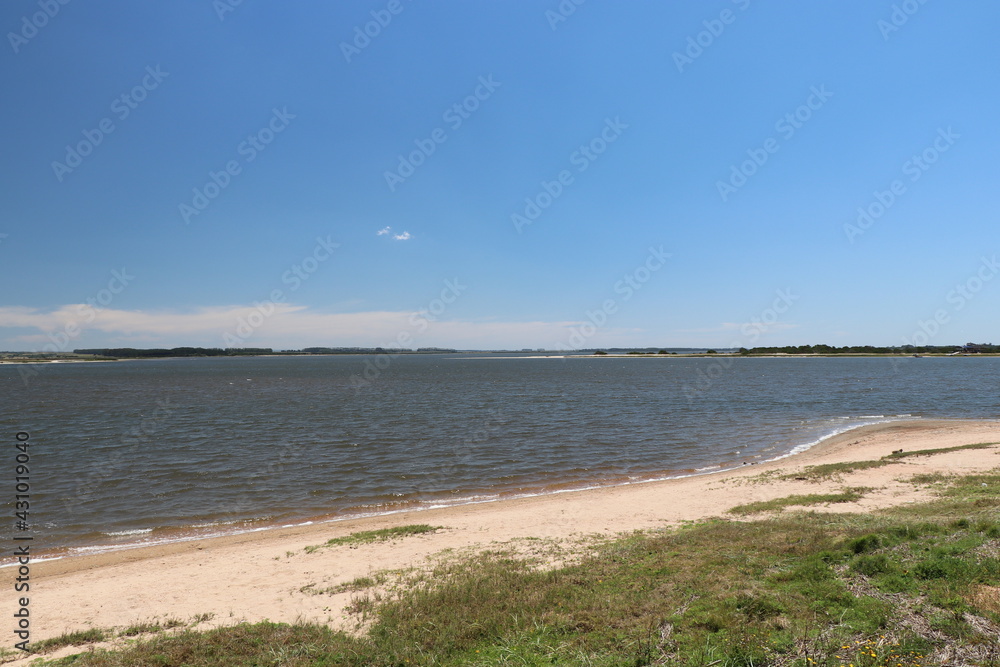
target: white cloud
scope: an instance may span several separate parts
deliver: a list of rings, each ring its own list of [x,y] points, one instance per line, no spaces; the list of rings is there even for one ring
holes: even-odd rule
[[[408,231],[404,231],[399,234],[393,234],[392,237],[395,240],[400,241],[411,240],[412,236]],[[377,235],[380,236],[389,235],[391,232],[391,226],[386,226],[377,232]]]
[[[24,307],[0,307],[0,349],[44,349],[45,344],[70,332],[63,350],[96,347],[172,347],[181,346],[228,347],[223,335],[236,335],[241,321],[260,324],[242,342],[242,346],[282,349],[315,346],[449,347],[463,349],[488,349],[555,348],[567,341],[572,327],[579,327],[581,322],[555,321],[431,320],[429,314],[404,311],[326,312],[300,305],[281,303],[268,305],[274,309],[265,317],[253,306],[217,306],[186,310],[125,310],[106,308],[94,314],[85,304],[72,304],[49,310]],[[642,330],[605,328],[585,343],[587,347],[648,344],[642,341],[648,334]]]

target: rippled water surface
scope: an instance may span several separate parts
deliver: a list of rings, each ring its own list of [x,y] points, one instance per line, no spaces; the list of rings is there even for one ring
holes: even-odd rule
[[[907,359],[893,363],[886,359],[516,358],[488,355],[382,356],[382,370],[373,366],[374,357],[349,356],[194,359],[43,365],[26,386],[15,365],[0,365],[0,391],[5,437],[10,444],[19,429],[31,433],[33,522],[38,546],[77,553],[93,548],[329,518],[695,473],[777,457],[853,426],[901,417],[1000,418],[1000,359],[967,357]]]

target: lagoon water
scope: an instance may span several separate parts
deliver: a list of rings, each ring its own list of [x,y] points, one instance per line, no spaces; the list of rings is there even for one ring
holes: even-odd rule
[[[346,356],[175,359],[37,366],[38,375],[25,384],[16,365],[0,365],[0,402],[10,470],[14,469],[14,435],[21,430],[30,434],[33,533],[37,550],[68,554],[320,520],[694,474],[776,458],[853,427],[893,419],[946,418],[1000,418],[1000,358],[734,358],[521,358],[509,355],[455,354],[386,357]]]

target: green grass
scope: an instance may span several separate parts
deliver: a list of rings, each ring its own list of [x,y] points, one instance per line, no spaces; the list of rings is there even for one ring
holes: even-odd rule
[[[89,644],[104,641],[112,634],[109,631],[104,629],[92,628],[92,629],[68,633],[52,638],[30,643],[30,647],[34,653],[48,653],[63,647]]]
[[[955,476],[948,474],[938,473],[934,473],[921,473],[901,480],[899,480],[917,485],[931,485],[949,481]]]
[[[903,458],[929,456],[963,450],[987,449],[995,446],[1000,443],[977,443],[952,447],[898,452],[894,452],[878,460],[872,460],[824,464],[808,466],[802,471],[797,473],[790,473],[778,476],[777,479],[789,480],[791,479],[817,482],[822,481],[839,480],[843,475],[859,471],[882,467],[898,462]]]
[[[838,493],[820,494],[793,495],[765,501],[759,501],[736,506],[728,510],[729,514],[746,515],[766,512],[781,511],[790,506],[805,506],[821,504],[853,502],[861,498],[871,489],[860,487],[846,489]]]
[[[888,459],[824,464],[807,466],[802,472],[782,475],[777,479],[792,479],[814,481],[824,481],[838,479],[843,475],[857,471],[881,467],[894,463]]]
[[[595,545],[574,564],[547,570],[508,547],[435,561],[435,567],[382,595],[359,593],[350,609],[366,622],[364,635],[350,635],[312,624],[244,624],[202,632],[187,630],[136,642],[115,651],[96,650],[50,663],[85,667],[305,665],[396,667],[408,665],[588,665],[594,667],[657,665],[740,667],[752,665],[835,666],[1000,665],[1000,609],[995,592],[1000,583],[1000,515],[994,502],[1000,494],[999,472],[953,479],[934,501],[866,514],[783,513],[761,521],[712,520],[692,523],[678,529],[632,534]]]
[[[118,635],[128,637],[144,634],[159,632],[163,629],[159,624],[151,623],[142,623],[129,626],[121,630]]]
[[[929,456],[963,450],[975,450],[992,448],[1000,443],[992,442],[994,443],[977,443],[951,447],[909,451],[905,451],[888,455],[884,459],[896,460],[904,458],[919,456]]]
[[[356,532],[349,535],[330,539],[324,544],[304,547],[307,553],[312,553],[323,548],[345,545],[356,545],[389,540],[435,531],[444,527],[424,524],[414,524],[378,530]]]
[[[364,576],[333,586],[322,588],[317,588],[315,584],[310,584],[303,586],[299,589],[300,593],[311,595],[335,595],[347,592],[357,592],[386,585],[390,580],[392,574],[401,574],[401,572],[379,571],[370,576]]]

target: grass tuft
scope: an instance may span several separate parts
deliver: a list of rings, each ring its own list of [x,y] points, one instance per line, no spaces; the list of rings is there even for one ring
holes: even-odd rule
[[[129,637],[144,634],[159,632],[163,629],[160,625],[153,623],[141,623],[129,626],[118,632],[119,636]]]
[[[909,451],[894,452],[882,459],[895,460],[911,457],[930,456],[946,453],[965,450],[973,450],[988,449],[1000,444],[1000,443],[979,443],[943,448],[939,448]]]
[[[68,633],[55,637],[31,643],[30,646],[34,653],[48,653],[67,646],[73,646],[89,644],[105,641],[109,636],[109,631],[97,628],[85,630]]]
[[[307,553],[312,553],[320,549],[343,545],[355,545],[390,540],[430,532],[444,528],[440,526],[432,526],[425,524],[414,524],[378,530],[356,532],[349,535],[330,539],[324,544],[304,547]]]
[[[779,512],[790,506],[807,506],[821,504],[853,502],[859,500],[869,489],[861,487],[854,487],[838,493],[822,494],[793,495],[765,501],[759,501],[736,506],[728,510],[728,513],[739,515],[746,515],[777,511]]]
[[[864,461],[823,464],[808,466],[801,472],[781,475],[779,479],[787,480],[791,479],[817,482],[833,480],[839,480],[843,475],[862,470],[877,468],[892,464],[894,462],[884,459]]]

